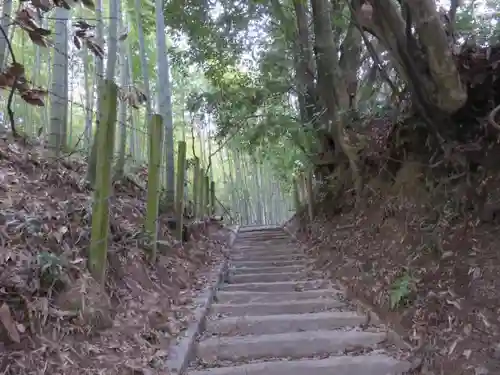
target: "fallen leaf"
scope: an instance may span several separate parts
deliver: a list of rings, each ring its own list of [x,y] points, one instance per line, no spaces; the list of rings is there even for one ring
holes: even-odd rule
[[[20,338],[19,333],[17,329],[16,324],[12,316],[9,306],[5,302],[0,308],[0,321],[6,330],[10,339],[16,343],[20,343]]]
[[[18,332],[23,333],[27,332],[26,331],[26,327],[23,324],[19,323],[16,324],[16,325]]]
[[[461,310],[461,307],[459,303],[457,302],[459,301],[452,301],[447,299],[446,302],[451,305],[455,306],[457,309]]]
[[[467,359],[469,359],[472,353],[472,350],[468,349],[467,349],[463,351],[463,356]]]
[[[466,324],[463,329],[463,330],[465,334],[465,335],[469,336],[471,334],[472,330],[472,325],[470,324]]]
[[[446,259],[453,256],[454,254],[454,252],[452,251],[447,251],[443,253],[441,257],[441,259]]]

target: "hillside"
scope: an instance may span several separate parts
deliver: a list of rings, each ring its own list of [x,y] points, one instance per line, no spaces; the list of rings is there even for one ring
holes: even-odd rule
[[[104,291],[89,275],[86,266],[90,235],[91,193],[84,183],[85,163],[76,156],[53,161],[44,158],[45,148],[7,139],[0,140],[0,340],[0,372],[8,374],[38,373],[40,369],[53,374],[94,374],[103,371],[107,374],[160,373],[161,364],[166,360],[168,345],[176,340],[189,321],[197,293],[204,288],[210,276],[211,267],[221,259],[228,231],[218,224],[200,222],[191,224],[192,239],[184,245],[173,239],[166,228],[167,214],[160,217],[161,246],[158,262],[153,266],[145,259],[143,237],[141,228],[145,210],[145,192],[133,183],[115,184],[111,205],[111,216],[107,279]]]

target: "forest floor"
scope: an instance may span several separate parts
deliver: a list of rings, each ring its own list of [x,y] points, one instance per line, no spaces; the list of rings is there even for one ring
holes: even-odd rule
[[[319,196],[315,206],[319,213],[313,223],[309,223],[304,212],[287,223],[287,227],[298,237],[314,260],[314,268],[321,269],[331,277],[342,282],[352,296],[368,305],[401,336],[414,347],[414,355],[422,360],[421,374],[462,374],[483,375],[500,373],[500,227],[494,223],[483,223],[476,218],[442,214],[437,220],[434,209],[425,194],[417,194],[419,180],[409,178],[405,187],[370,185],[371,198],[363,203],[363,209],[347,209],[342,213],[332,214],[335,202]]]
[[[145,191],[131,181],[115,184],[110,204],[111,216],[107,279],[104,290],[94,282],[85,268],[90,238],[91,193],[84,183],[85,163],[74,157],[49,162],[44,156],[44,148],[0,138],[0,374],[152,374],[164,372],[164,363],[168,354],[167,350],[189,323],[195,306],[194,299],[209,281],[212,268],[221,261],[230,232],[218,224],[202,222],[191,225],[192,239],[184,246],[169,235],[164,217],[160,217],[160,253],[158,263],[154,266],[146,261],[141,246],[141,227],[145,212]]]

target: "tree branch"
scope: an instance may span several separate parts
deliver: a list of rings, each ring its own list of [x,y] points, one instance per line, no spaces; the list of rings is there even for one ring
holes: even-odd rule
[[[195,143],[194,126],[194,116],[191,116],[191,120],[190,124],[191,128],[190,130],[191,132],[192,144],[192,148],[193,158],[197,158],[195,150]]]
[[[240,121],[240,123],[236,126],[237,128],[235,132],[225,139],[225,141],[213,152],[209,155],[208,160],[209,158],[209,163],[207,167],[206,172],[207,172],[207,174],[211,167],[211,161],[212,157],[216,154],[232,139],[238,134],[247,120],[253,117],[259,117],[257,116],[250,116]]]
[[[368,51],[382,77],[388,84],[391,89],[396,96],[400,95],[399,91],[394,83],[393,83],[383,65],[377,52],[372,44],[366,35],[365,35],[363,27],[357,11],[349,0],[346,0],[346,2],[352,15],[352,21],[361,34],[361,36]]]
[[[13,96],[16,88],[18,76],[15,74],[13,84],[11,90],[9,94],[7,105],[7,111],[9,116],[11,128],[14,137],[18,136],[16,129],[15,123],[14,114],[12,107]],[[15,56],[12,45],[4,28],[0,24],[0,31],[5,39],[10,55],[11,53],[12,63],[17,64]]]
[[[217,202],[229,217],[232,222],[234,222],[235,221],[228,209],[223,205],[219,199],[215,196],[215,199]]]

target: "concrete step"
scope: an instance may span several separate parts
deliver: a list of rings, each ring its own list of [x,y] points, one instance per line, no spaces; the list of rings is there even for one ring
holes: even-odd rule
[[[292,246],[297,248],[299,246],[288,238],[281,238],[283,239],[278,239],[262,240],[258,241],[254,240],[250,240],[245,242],[238,242],[232,246],[232,250],[243,249],[243,250],[252,249],[259,247],[266,246],[266,248],[272,248],[279,247],[288,248]]]
[[[366,323],[366,316],[360,315],[354,312],[333,312],[322,312],[306,314],[288,314],[259,316],[229,317],[217,320],[207,320],[206,327],[206,333],[210,335],[217,334],[222,336],[227,335],[252,335],[275,334],[290,332],[315,331],[318,330],[331,330],[343,327],[354,327]]]
[[[303,256],[304,252],[298,249],[291,248],[275,249],[277,248],[269,249],[262,249],[258,248],[253,250],[235,251],[231,251],[231,256],[236,257],[241,257],[250,255],[255,256],[267,256],[271,255],[276,256],[276,255],[283,256]]]
[[[260,233],[255,232],[251,233],[239,233],[237,242],[238,244],[242,242],[242,240],[252,239],[256,241],[257,241],[264,238],[266,239],[281,238],[286,238],[291,239],[291,237],[282,232],[268,233]]]
[[[265,273],[247,274],[243,274],[229,275],[228,279],[230,283],[242,283],[265,282],[272,282],[293,281],[307,280],[308,276],[305,272],[294,272],[288,273],[282,272],[284,273]]]
[[[229,284],[223,285],[221,289],[225,291],[242,291],[265,292],[298,292],[306,290],[311,290],[320,289],[328,287],[329,283],[327,280],[308,280],[306,281],[270,282],[270,283],[263,282],[255,283],[249,283]]]
[[[290,259],[286,260],[279,260],[271,261],[267,260],[261,261],[251,261],[233,260],[231,263],[231,267],[236,268],[250,268],[271,267],[294,266],[301,266],[305,267],[307,264],[305,260],[293,260]]]
[[[292,241],[288,238],[271,238],[262,238],[258,239],[254,238],[250,238],[247,240],[239,240],[233,247],[233,249],[237,249],[241,248],[246,249],[250,249],[261,246],[270,247],[274,245],[283,246],[292,244],[293,245],[297,245]]]
[[[319,298],[312,300],[293,301],[285,302],[270,302],[258,303],[254,302],[246,304],[214,304],[212,307],[212,314],[223,314],[227,316],[257,316],[283,314],[300,314],[315,313],[344,307],[347,305],[336,299]]]
[[[354,331],[309,331],[300,332],[264,335],[255,335],[231,337],[216,337],[207,339],[200,342],[197,349],[198,358],[205,362],[220,360],[237,361],[242,359],[251,360],[266,358],[281,358],[286,357],[295,359],[325,354],[335,354],[349,347],[374,347],[386,339],[386,333],[381,333]]]
[[[281,292],[277,293],[269,292],[233,291],[219,291],[216,297],[218,303],[230,303],[234,304],[239,303],[264,302],[275,302],[292,301],[312,299],[318,298],[333,297],[338,294],[341,294],[340,290],[326,289],[315,289],[317,290],[312,290],[297,292]]]
[[[267,234],[263,235],[253,234],[246,234],[238,237],[238,245],[244,244],[248,244],[250,242],[255,242],[255,243],[267,241],[267,242],[274,241],[278,242],[280,241],[285,242],[289,242],[292,240],[290,236],[278,234],[271,235]]]
[[[273,233],[275,232],[280,233],[284,233],[284,232],[281,226],[277,225],[247,225],[239,227],[238,233],[254,232]]]
[[[230,262],[245,261],[260,261],[265,262],[263,261],[270,262],[278,261],[301,260],[305,260],[308,258],[304,254],[288,255],[273,255],[272,253],[268,255],[253,255],[248,253],[243,255],[234,256],[230,254]]]
[[[233,250],[243,249],[244,250],[248,249],[252,249],[259,246],[265,246],[272,249],[277,248],[299,248],[300,246],[299,244],[295,243],[289,239],[273,239],[265,241],[257,241],[253,240],[247,243],[241,243],[239,242],[232,247]]]
[[[281,267],[273,267],[251,268],[229,268],[229,272],[234,275],[247,274],[255,274],[278,273],[282,273],[299,272],[304,270],[304,267],[300,266],[285,266]]]
[[[236,243],[235,247],[250,247],[257,246],[263,244],[270,245],[276,243],[276,244],[281,243],[279,244],[288,243],[293,243],[290,237],[286,237],[262,236],[248,236],[246,237],[240,237]]]
[[[215,368],[198,371],[189,371],[187,375],[304,375],[308,374],[315,375],[399,375],[407,372],[410,368],[410,364],[407,362],[400,361],[384,355],[365,355],[361,356],[348,356],[332,357],[324,359],[308,359],[292,361],[274,361],[249,364],[245,364],[238,366]]]
[[[285,232],[281,229],[281,230],[260,231],[249,231],[239,232],[240,237],[250,237],[250,236],[258,238],[259,237],[286,237],[290,238],[290,236]]]

